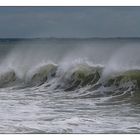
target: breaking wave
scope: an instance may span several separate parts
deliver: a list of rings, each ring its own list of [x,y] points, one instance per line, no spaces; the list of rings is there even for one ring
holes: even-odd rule
[[[104,68],[103,66],[92,66],[88,64],[84,63],[73,65],[66,70],[62,70],[62,67],[56,64],[52,63],[48,63],[37,67],[28,71],[24,77],[18,77],[18,75],[15,70],[12,69],[5,72],[1,72],[0,75],[0,88],[4,88],[13,86],[17,86],[25,88],[27,87],[42,86],[46,87],[47,91],[50,87],[52,91],[53,90],[61,90],[66,92],[75,91],[83,89],[83,97],[93,97],[108,96],[112,95],[113,96],[125,94],[133,95],[132,94],[139,91],[140,89],[140,70],[129,70],[121,72],[117,72],[109,75],[106,77],[103,76]],[[86,92],[87,93],[86,96],[84,96]]]
[[[133,45],[133,50],[131,46],[119,47],[117,50],[111,47],[98,47],[98,43],[97,46],[93,47],[89,46],[78,48],[80,47],[76,47],[71,50],[67,48],[58,46],[57,45],[58,49],[49,47],[38,48],[34,46],[26,49],[20,45],[20,48],[16,48],[11,51],[2,61],[0,65],[0,88],[14,87],[18,88],[35,87],[44,87],[48,91],[57,91],[57,90],[65,92],[72,94],[74,92],[76,96],[81,97],[95,97],[110,96],[128,95],[132,95],[140,91],[140,71],[139,64],[140,60],[139,56],[140,50],[137,45]]]

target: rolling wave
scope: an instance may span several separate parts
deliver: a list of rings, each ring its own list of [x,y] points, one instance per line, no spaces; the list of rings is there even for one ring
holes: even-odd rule
[[[54,90],[58,89],[66,92],[79,90],[83,88],[87,89],[83,92],[87,91],[90,95],[90,97],[99,96],[103,96],[112,95],[114,96],[123,94],[128,93],[132,94],[140,90],[140,70],[129,70],[121,72],[117,72],[113,74],[111,74],[106,77],[103,76],[104,67],[98,66],[92,66],[88,64],[83,63],[79,64],[69,67],[69,69],[60,73],[61,66],[52,63],[48,63],[50,64],[43,65],[35,69],[30,71],[21,79],[14,70],[8,70],[10,71],[0,73],[0,88],[3,88],[11,86],[20,85],[18,86],[24,85],[24,88],[29,87],[40,86],[44,85],[45,86],[49,84],[53,89]]]
[[[6,56],[3,56],[0,65],[0,88],[14,87],[18,87],[23,88],[30,87],[45,88],[46,91],[56,91],[71,93],[75,92],[76,95],[85,97],[114,96],[122,95],[127,94],[131,95],[139,91],[140,87],[140,61],[139,55],[140,51],[139,47],[139,43],[135,43],[133,42],[126,44],[125,39],[123,42],[118,40],[113,42],[111,41],[96,40],[98,41],[93,40],[93,42],[87,42],[83,43],[71,41],[65,42],[62,41],[56,42],[47,41],[39,46],[40,43],[33,42],[29,43],[24,42],[16,45],[16,47],[9,51]]]

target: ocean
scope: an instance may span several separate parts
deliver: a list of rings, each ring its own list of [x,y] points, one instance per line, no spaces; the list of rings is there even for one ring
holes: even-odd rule
[[[11,39],[6,39],[0,39],[0,133],[42,133],[71,133],[93,133],[91,134],[100,133],[140,133],[140,38],[102,38],[72,39],[62,38]]]

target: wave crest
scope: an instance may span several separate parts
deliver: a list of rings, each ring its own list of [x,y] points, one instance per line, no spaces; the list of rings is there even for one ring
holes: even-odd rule
[[[24,87],[29,86],[39,86],[44,85],[47,89],[49,86],[47,85],[54,86],[53,90],[59,89],[67,92],[68,91],[81,90],[79,89],[87,87],[85,88],[87,89],[83,91],[89,91],[90,97],[95,95],[100,96],[105,96],[110,95],[114,96],[123,94],[128,93],[132,94],[133,93],[138,92],[140,89],[140,70],[129,70],[121,72],[117,72],[113,74],[108,75],[107,77],[103,77],[102,75],[104,68],[104,67],[95,66],[91,66],[87,64],[78,64],[71,67],[62,73],[59,73],[60,66],[52,63],[50,63],[38,67],[31,71],[24,77],[21,79],[17,76],[16,71],[12,70],[8,70],[7,72],[1,72],[0,75],[0,88],[3,88],[16,85],[23,85],[24,83]]]

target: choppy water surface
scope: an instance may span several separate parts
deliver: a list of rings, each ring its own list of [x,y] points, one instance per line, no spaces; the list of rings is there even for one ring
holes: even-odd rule
[[[0,133],[140,133],[140,83],[140,55],[140,39],[87,39],[83,40],[79,39],[66,39],[22,40],[7,40],[9,39],[0,41],[0,110]]]

